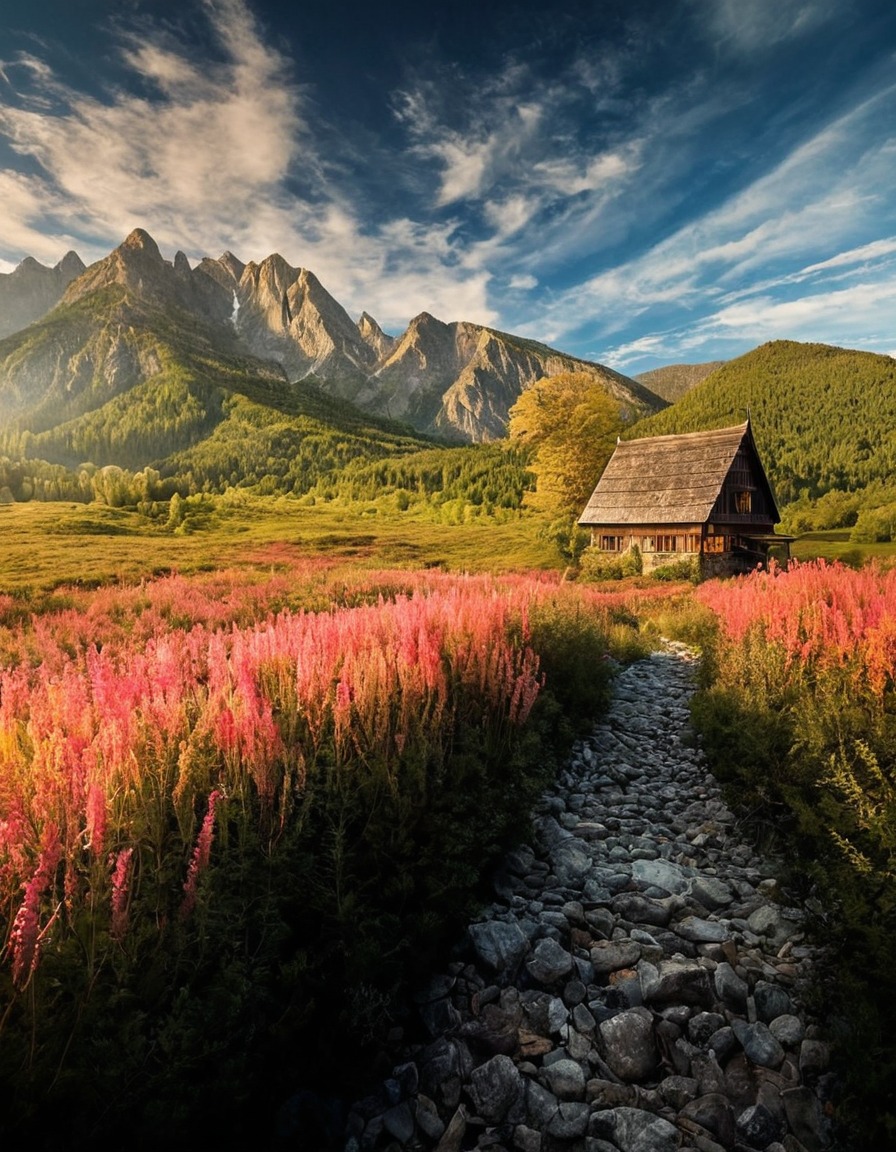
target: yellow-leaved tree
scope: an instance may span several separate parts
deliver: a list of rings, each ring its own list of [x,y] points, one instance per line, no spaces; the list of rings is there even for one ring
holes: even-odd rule
[[[564,373],[541,379],[524,391],[509,412],[509,431],[511,439],[530,447],[532,454],[530,467],[536,478],[536,490],[531,501],[533,505],[559,517],[580,515],[613,451],[624,424],[619,403],[603,389],[595,378],[585,373]]]

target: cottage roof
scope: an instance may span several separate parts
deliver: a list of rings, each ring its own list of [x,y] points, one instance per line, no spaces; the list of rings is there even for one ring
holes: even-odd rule
[[[774,500],[755,448],[749,421],[738,426],[714,430],[619,441],[579,521],[581,525],[668,524],[703,523],[708,520],[739,448],[746,440],[756,465],[757,479],[767,487],[771,510],[775,508]],[[775,509],[774,521],[779,519]]]

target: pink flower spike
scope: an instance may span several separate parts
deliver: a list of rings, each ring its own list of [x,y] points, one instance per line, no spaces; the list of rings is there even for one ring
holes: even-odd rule
[[[209,796],[208,809],[197,838],[184,887],[185,896],[181,908],[182,917],[188,917],[195,906],[198,878],[209,862],[214,830],[214,821],[216,804],[223,794],[216,789]]]

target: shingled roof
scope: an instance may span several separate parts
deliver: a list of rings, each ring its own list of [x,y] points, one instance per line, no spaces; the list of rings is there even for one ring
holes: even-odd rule
[[[638,439],[619,442],[578,522],[582,525],[667,524],[703,523],[709,519],[735,456],[746,438],[756,460],[759,477],[766,480],[755,447],[749,421],[738,426],[715,430]],[[769,486],[770,509],[776,508]]]

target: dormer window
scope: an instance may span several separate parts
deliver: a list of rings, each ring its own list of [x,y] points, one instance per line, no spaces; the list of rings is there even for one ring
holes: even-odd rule
[[[737,513],[746,514],[751,512],[751,491],[739,491],[735,493],[735,508]]]

